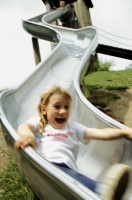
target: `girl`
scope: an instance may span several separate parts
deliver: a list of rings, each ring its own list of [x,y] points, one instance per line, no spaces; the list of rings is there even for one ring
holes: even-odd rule
[[[79,142],[83,142],[86,140],[94,139],[99,140],[109,140],[127,136],[132,138],[132,129],[125,130],[108,128],[106,129],[100,129],[88,128],[81,124],[74,122],[68,122],[71,107],[72,99],[71,95],[64,89],[60,87],[56,86],[52,86],[46,90],[42,95],[38,107],[38,116],[31,117],[29,120],[22,124],[18,127],[19,139],[15,143],[15,149],[24,148],[27,146],[35,146],[37,140],[38,145],[36,151],[42,156],[68,174],[77,180],[90,189],[95,192],[99,192],[100,184],[79,173],[77,168],[76,161],[77,154]],[[116,199],[120,200],[127,186],[128,180],[128,175],[131,167],[125,165],[119,164],[115,164],[108,172],[108,176],[106,179],[105,184],[108,185],[103,192],[101,191],[103,199],[109,200]],[[116,180],[111,178],[111,172],[113,177],[113,172],[116,173]]]

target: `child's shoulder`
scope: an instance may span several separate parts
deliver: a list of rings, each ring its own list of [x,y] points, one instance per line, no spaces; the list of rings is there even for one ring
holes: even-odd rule
[[[73,120],[73,122],[71,121],[66,123],[71,127],[76,127],[80,124],[78,122],[74,122]]]
[[[33,115],[35,116],[31,116],[29,119],[39,120],[40,117],[37,115]]]
[[[76,122],[72,121],[74,122],[68,122],[69,126],[75,129],[80,129],[78,130],[82,129],[86,128],[84,129],[88,128],[84,125],[80,123]]]
[[[74,121],[68,121],[70,122],[66,122],[71,125],[75,125],[80,124],[78,122]]]
[[[39,121],[40,117],[37,115],[33,116],[31,116],[26,122],[32,123],[30,122],[34,123],[37,123]]]

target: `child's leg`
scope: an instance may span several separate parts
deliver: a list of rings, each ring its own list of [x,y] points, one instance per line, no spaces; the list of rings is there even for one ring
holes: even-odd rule
[[[94,192],[95,192],[97,182],[96,182],[93,180],[83,175],[76,172],[63,163],[52,163],[61,169],[63,171],[75,179],[81,183]]]
[[[105,189],[99,192],[101,195],[103,200],[121,200],[125,192],[129,182],[129,177],[131,169],[131,167],[126,165],[117,163],[117,164],[112,165],[109,169],[104,177],[103,184]]]
[[[90,189],[94,192],[100,195],[103,200],[121,200],[121,199],[123,196],[128,185],[129,179],[129,175],[131,168],[132,167],[122,164],[115,164],[111,167],[110,168],[106,174],[102,183],[96,182],[93,180],[83,175],[76,172],[68,167],[63,163],[59,164],[57,163],[53,163],[66,173],[73,177],[75,179],[80,182],[84,185]]]

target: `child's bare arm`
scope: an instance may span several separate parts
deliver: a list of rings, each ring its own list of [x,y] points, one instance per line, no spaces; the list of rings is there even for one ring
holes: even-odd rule
[[[120,129],[115,129],[109,128],[101,129],[87,128],[86,133],[85,131],[84,139],[88,139],[103,140],[110,140],[119,138],[127,136],[131,138],[132,138],[132,129],[124,129],[126,130]]]
[[[18,128],[18,132],[20,136],[17,141],[16,141],[14,145],[16,149],[23,148],[25,148],[27,146],[35,146],[35,137],[33,133],[34,131],[34,126],[32,124],[26,123],[21,124]]]

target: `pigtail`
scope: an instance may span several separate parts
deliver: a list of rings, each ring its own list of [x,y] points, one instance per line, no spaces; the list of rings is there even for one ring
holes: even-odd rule
[[[38,129],[40,134],[42,135],[43,131],[43,128],[48,124],[46,116],[44,116],[41,112],[40,107],[42,103],[40,102],[38,106],[38,114],[40,118],[39,122],[38,123]]]
[[[47,124],[47,120],[45,118],[42,114],[39,115],[40,119],[38,124],[39,132],[42,136],[43,130],[43,129],[46,125]]]

